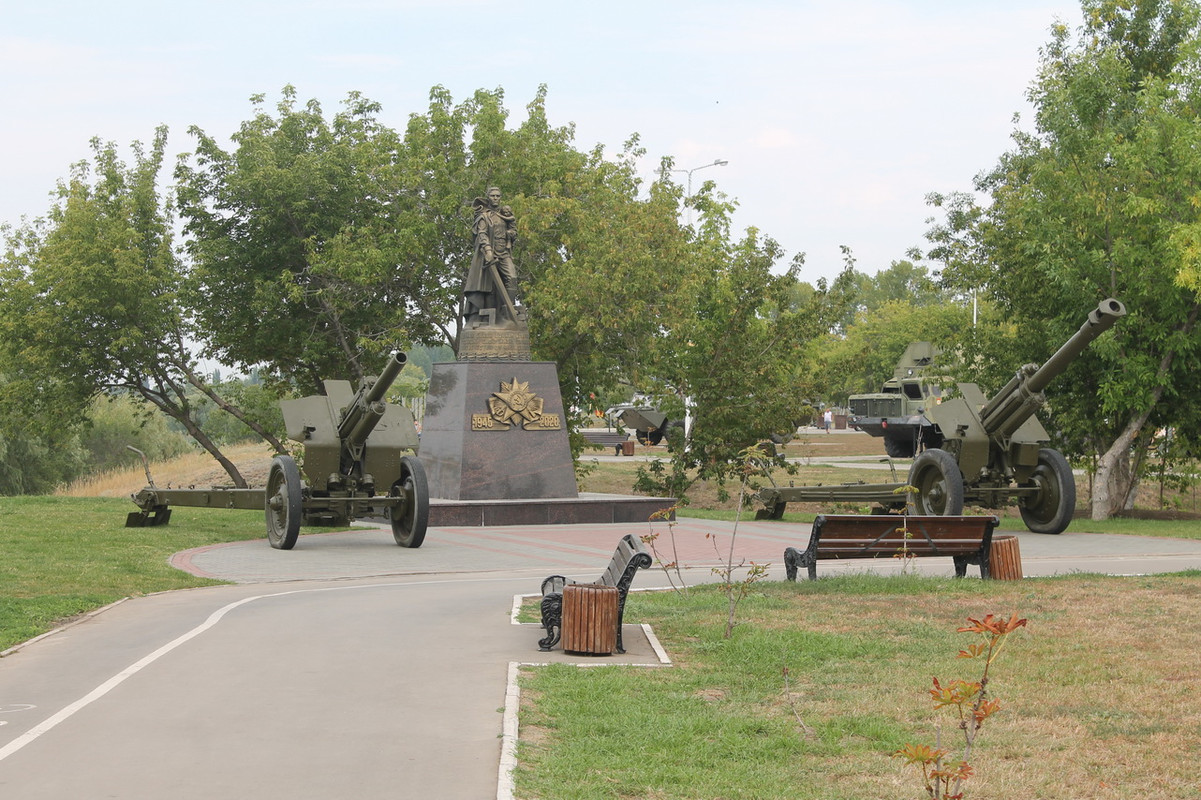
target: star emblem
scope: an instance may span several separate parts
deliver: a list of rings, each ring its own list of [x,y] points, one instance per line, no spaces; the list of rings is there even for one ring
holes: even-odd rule
[[[519,424],[525,426],[542,416],[544,401],[529,389],[529,382],[520,382],[515,378],[510,382],[501,381],[500,391],[493,393],[488,402],[493,418],[506,425]]]

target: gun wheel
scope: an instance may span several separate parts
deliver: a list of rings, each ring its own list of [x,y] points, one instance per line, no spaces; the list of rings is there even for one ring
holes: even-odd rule
[[[1043,448],[1039,451],[1037,464],[1029,482],[1020,485],[1024,487],[1033,487],[1038,491],[1019,499],[1019,508],[1021,516],[1028,529],[1035,533],[1058,534],[1067,528],[1074,513],[1076,501],[1076,488],[1073,474],[1067,460],[1058,450]]]
[[[266,491],[265,512],[268,539],[271,546],[276,549],[289,550],[293,548],[298,538],[302,514],[302,487],[299,471],[294,460],[289,455],[279,455],[274,458],[270,469]]]
[[[429,512],[429,498],[428,485],[423,465],[416,457],[404,456],[401,460],[401,477],[391,489],[391,496],[404,498],[404,502],[390,507],[390,517],[394,539],[399,546],[411,548],[420,547],[424,540],[428,524]]]
[[[962,514],[964,506],[964,480],[958,465],[953,456],[941,449],[927,449],[915,458],[908,475],[908,483],[918,490],[913,500],[916,513],[923,516],[956,516]]]

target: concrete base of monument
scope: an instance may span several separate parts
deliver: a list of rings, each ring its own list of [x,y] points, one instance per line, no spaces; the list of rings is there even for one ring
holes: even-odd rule
[[[581,493],[577,497],[509,500],[479,500],[471,501],[431,498],[429,525],[433,527],[458,527],[621,523],[626,524],[646,524],[651,516],[662,509],[674,506],[674,501],[668,498]]]

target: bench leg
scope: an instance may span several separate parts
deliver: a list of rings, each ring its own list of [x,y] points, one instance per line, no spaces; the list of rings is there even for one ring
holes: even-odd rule
[[[968,565],[975,564],[979,566],[982,579],[991,579],[991,566],[989,553],[985,551],[978,554],[965,556],[953,556],[954,563],[955,567],[956,577],[966,577],[966,572]]]
[[[623,645],[623,637],[622,633],[623,625],[624,609],[626,598],[626,592],[621,591],[619,586],[619,592],[617,613],[616,626],[616,653],[623,654],[626,652]]]
[[[802,553],[793,547],[786,547],[783,557],[786,571],[786,579],[789,581],[795,581],[797,576],[797,572],[801,559]]]
[[[547,631],[547,636],[539,640],[539,648],[543,651],[550,651],[560,640],[562,628],[562,593],[552,593],[544,596],[541,603],[542,627]]]
[[[802,567],[806,568],[809,580],[816,580],[816,559],[810,556],[807,551],[801,551],[792,547],[787,547],[784,553],[784,560],[787,580],[792,581],[796,580],[798,569]]]

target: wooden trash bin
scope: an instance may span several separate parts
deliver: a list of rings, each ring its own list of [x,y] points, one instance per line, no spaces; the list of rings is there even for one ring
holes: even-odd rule
[[[992,538],[990,553],[990,573],[992,579],[1001,580],[1019,580],[1023,578],[1018,537],[1011,535],[1002,535]]]
[[[616,587],[599,584],[567,584],[562,591],[562,649],[567,652],[591,655],[610,655],[616,650],[617,628],[618,592]]]
[[[622,451],[622,456],[633,456],[635,453],[635,442],[631,440],[627,440],[621,443]]]

